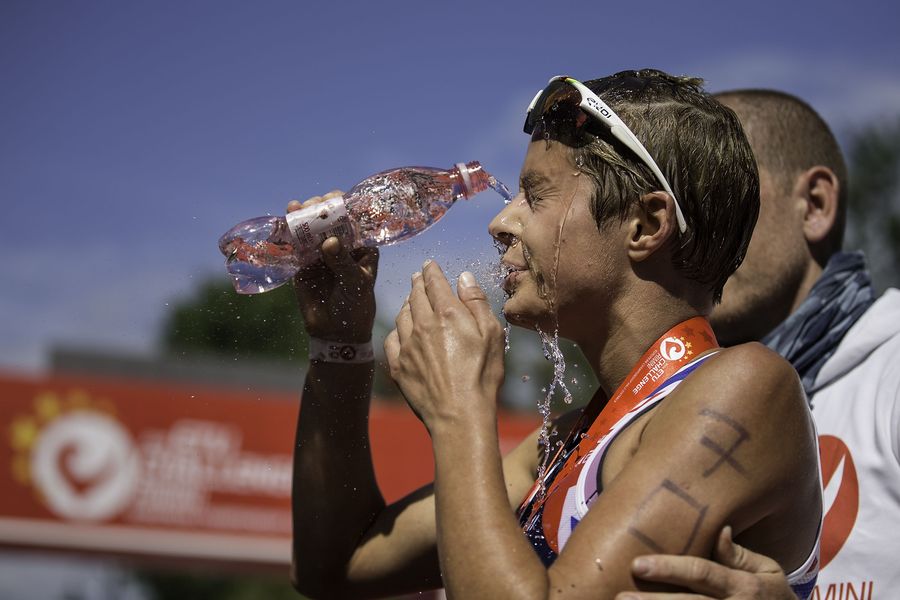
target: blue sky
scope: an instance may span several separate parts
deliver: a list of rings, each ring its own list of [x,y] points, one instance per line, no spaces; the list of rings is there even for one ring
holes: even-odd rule
[[[0,4],[0,192],[3,259],[0,263],[0,369],[35,371],[43,367],[48,346],[62,342],[149,354],[155,349],[160,322],[170,304],[207,277],[224,273],[215,239],[238,220],[281,211],[287,201],[351,185],[374,171],[401,165],[447,166],[459,161],[478,160],[513,188],[527,139],[520,131],[525,105],[550,76],[564,72],[585,79],[627,68],[649,66],[706,77],[710,90],[763,85],[797,93],[817,107],[841,135],[881,117],[900,114],[900,9],[894,2],[616,2],[371,2],[89,1],[3,0]],[[392,319],[411,273],[425,257],[436,257],[454,275],[464,268],[481,268],[495,256],[485,227],[502,200],[486,193],[453,211],[432,231],[384,253],[378,293],[383,316]]]

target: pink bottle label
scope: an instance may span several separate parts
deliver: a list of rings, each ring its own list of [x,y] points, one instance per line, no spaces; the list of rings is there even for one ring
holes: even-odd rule
[[[338,196],[303,209],[287,213],[286,218],[287,223],[296,240],[301,253],[301,261],[305,264],[310,264],[318,254],[318,248],[325,239],[334,236],[338,237],[345,246],[354,247],[354,235],[343,197]]]

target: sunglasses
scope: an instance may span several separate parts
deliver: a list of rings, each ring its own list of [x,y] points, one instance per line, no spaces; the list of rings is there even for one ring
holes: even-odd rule
[[[556,110],[561,106],[573,106],[578,108],[586,115],[601,124],[617,139],[630,149],[653,173],[666,192],[673,198],[677,223],[682,234],[687,231],[687,224],[681,208],[671,187],[654,160],[640,141],[611,108],[581,82],[566,76],[556,76],[551,79],[546,87],[537,93],[528,108],[524,129],[525,133],[531,134],[547,113]]]

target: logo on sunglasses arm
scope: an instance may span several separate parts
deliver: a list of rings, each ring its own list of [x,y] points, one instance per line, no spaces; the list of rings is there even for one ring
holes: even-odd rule
[[[605,117],[612,120],[612,114],[610,110],[606,107],[601,105],[595,98],[589,97],[588,96],[587,101],[589,105],[600,113]]]

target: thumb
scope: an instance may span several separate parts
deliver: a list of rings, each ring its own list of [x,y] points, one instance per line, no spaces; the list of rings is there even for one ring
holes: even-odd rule
[[[780,564],[765,556],[751,551],[733,541],[731,526],[726,526],[721,531],[717,541],[714,556],[715,560],[728,567],[754,573],[768,573],[781,571]]]
[[[460,300],[466,305],[478,324],[480,330],[483,334],[488,331],[488,328],[495,319],[489,302],[486,295],[481,287],[477,283],[473,274],[469,271],[465,271],[459,276],[457,288],[457,293]]]
[[[322,243],[321,248],[324,262],[329,269],[335,274],[341,284],[345,285],[353,281],[358,275],[358,267],[346,246],[336,237],[330,237]]]

